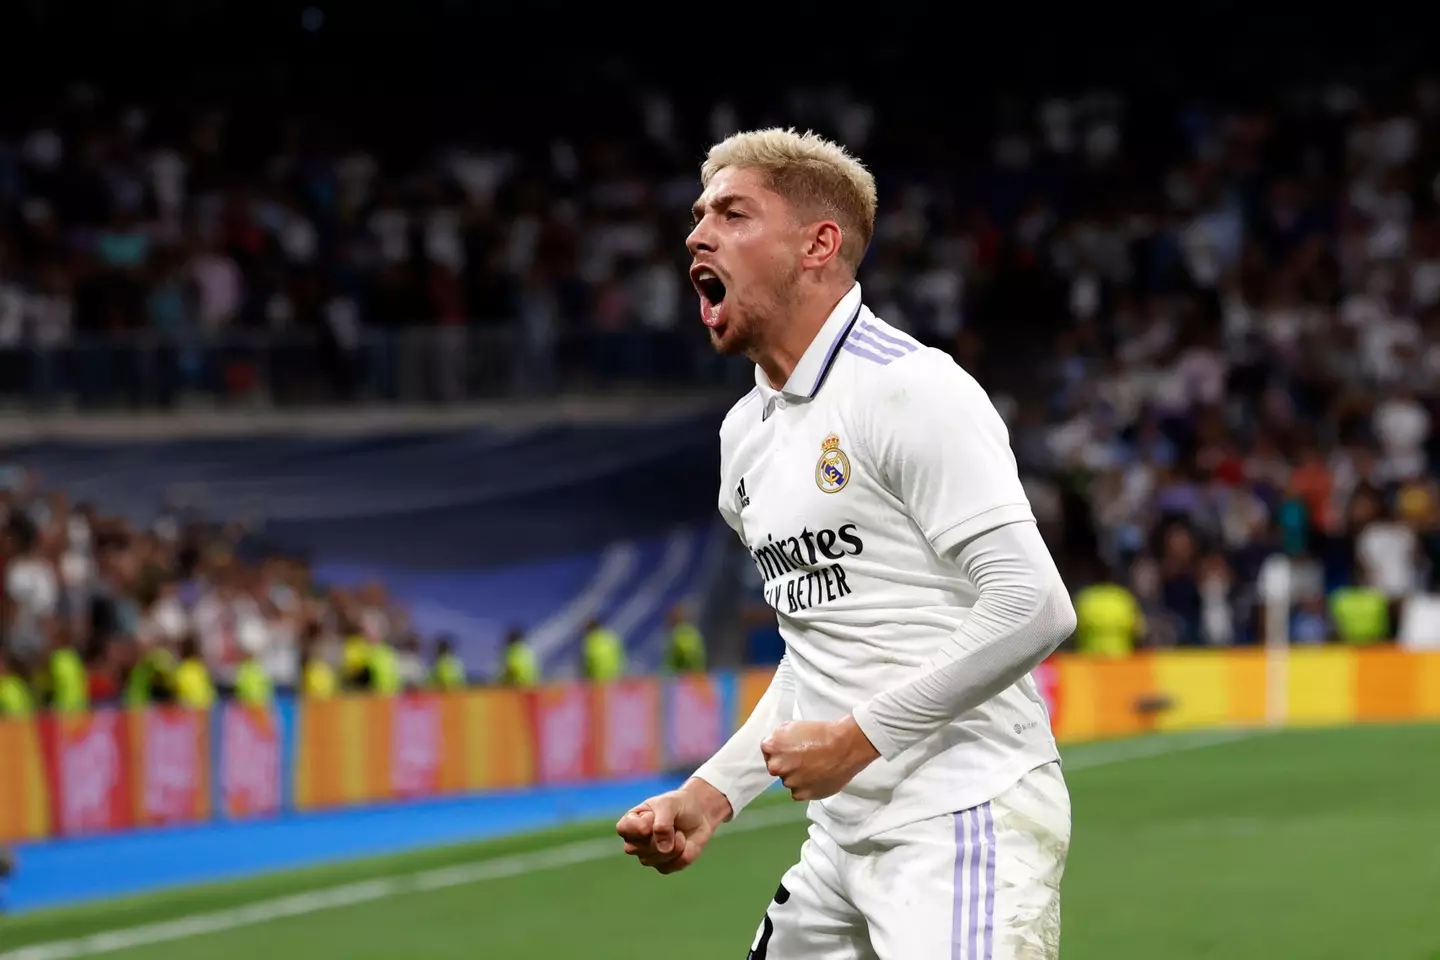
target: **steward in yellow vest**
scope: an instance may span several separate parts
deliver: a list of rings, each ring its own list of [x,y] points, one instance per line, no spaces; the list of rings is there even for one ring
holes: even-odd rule
[[[1133,653],[1136,641],[1144,630],[1144,619],[1137,600],[1129,590],[1113,582],[1100,582],[1077,591],[1075,603],[1077,617],[1076,646],[1078,652],[1091,656],[1111,658],[1124,658]]]
[[[208,668],[199,655],[198,645],[193,637],[187,637],[180,645],[180,661],[174,672],[173,679],[175,702],[184,708],[201,710],[212,708],[216,698],[214,686]]]
[[[688,619],[680,608],[675,608],[669,614],[669,634],[665,660],[667,670],[675,673],[700,672],[705,669],[705,645],[702,633],[696,625]]]
[[[7,652],[2,652],[0,656],[0,719],[26,719],[33,715],[35,708],[34,699],[17,659]]]
[[[437,655],[432,667],[431,684],[435,689],[442,691],[451,691],[464,689],[467,685],[467,675],[464,663],[454,650],[452,641],[447,638],[440,641],[437,648]]]
[[[519,629],[512,629],[506,639],[506,645],[503,655],[503,667],[501,677],[501,683],[507,686],[525,688],[533,686],[540,682],[541,672],[538,660]]]
[[[623,641],[617,633],[604,627],[597,621],[591,620],[583,639],[582,657],[584,677],[590,681],[602,683],[614,681],[623,676],[625,669],[625,651]]]

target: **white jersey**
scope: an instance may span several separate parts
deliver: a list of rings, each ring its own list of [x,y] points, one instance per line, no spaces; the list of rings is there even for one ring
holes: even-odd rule
[[[1033,518],[1001,418],[980,386],[945,354],[922,346],[863,307],[858,283],[839,303],[780,391],[773,390],[757,368],[757,387],[731,409],[721,428],[720,512],[745,543],[764,580],[765,599],[775,609],[794,679],[793,719],[830,721],[842,718],[875,695],[916,678],[963,622],[977,595],[945,551],[993,528]],[[1058,758],[1046,708],[1029,676],[897,757],[875,761],[840,793],[810,806],[810,816],[841,843],[853,842],[913,822],[977,806],[998,796],[1032,769]]]

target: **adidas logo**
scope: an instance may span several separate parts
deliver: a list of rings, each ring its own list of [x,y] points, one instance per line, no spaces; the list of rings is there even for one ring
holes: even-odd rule
[[[736,490],[739,505],[742,510],[749,506],[750,501],[746,492],[744,478],[742,478]]]

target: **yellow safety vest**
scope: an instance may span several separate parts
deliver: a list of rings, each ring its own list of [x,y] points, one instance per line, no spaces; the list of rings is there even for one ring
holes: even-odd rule
[[[439,657],[435,662],[432,674],[432,684],[438,689],[447,691],[463,689],[467,684],[467,677],[464,664],[460,657],[454,654],[450,654]]]
[[[508,646],[505,655],[502,683],[510,686],[521,687],[530,687],[538,683],[540,678],[540,670],[537,658],[527,644],[520,642]]]
[[[334,696],[338,687],[338,682],[334,671],[326,661],[314,660],[305,665],[302,678],[302,690],[304,697],[312,699],[327,699]]]
[[[13,674],[0,677],[0,718],[24,719],[34,715],[34,701],[28,687],[22,678]]]
[[[1077,594],[1075,602],[1077,617],[1076,642],[1078,651],[1088,655],[1115,658],[1122,658],[1133,653],[1135,638],[1143,619],[1134,596],[1124,587],[1114,584],[1096,584],[1083,589]]]
[[[235,678],[235,694],[237,702],[247,706],[260,707],[267,706],[271,703],[273,696],[271,680],[262,666],[254,660],[247,660],[238,667]]]
[[[368,653],[372,692],[387,696],[396,695],[401,689],[401,679],[398,661],[394,650],[387,644],[380,642],[369,645]]]
[[[623,676],[625,668],[625,653],[622,639],[613,631],[598,627],[584,637],[583,659],[586,678],[598,682],[610,682]]]
[[[75,650],[63,647],[52,654],[50,664],[52,706],[57,712],[76,713],[85,711],[89,705],[89,688],[87,674],[82,660]]]
[[[673,672],[697,672],[705,669],[705,649],[702,633],[693,623],[681,623],[672,630],[666,658],[666,666]]]
[[[180,706],[191,709],[208,709],[213,706],[216,698],[214,687],[205,664],[200,659],[187,659],[178,666],[174,674],[174,682],[176,701]]]
[[[1334,590],[1329,599],[1330,611],[1337,635],[1344,643],[1352,645],[1368,645],[1387,639],[1391,629],[1388,600],[1380,591],[1366,587],[1347,587]]]

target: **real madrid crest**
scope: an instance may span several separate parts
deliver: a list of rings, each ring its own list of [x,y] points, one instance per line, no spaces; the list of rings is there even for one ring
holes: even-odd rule
[[[834,493],[844,488],[850,479],[851,466],[848,457],[840,447],[840,438],[832,432],[822,442],[822,453],[817,463],[815,477],[818,488],[825,493]]]

